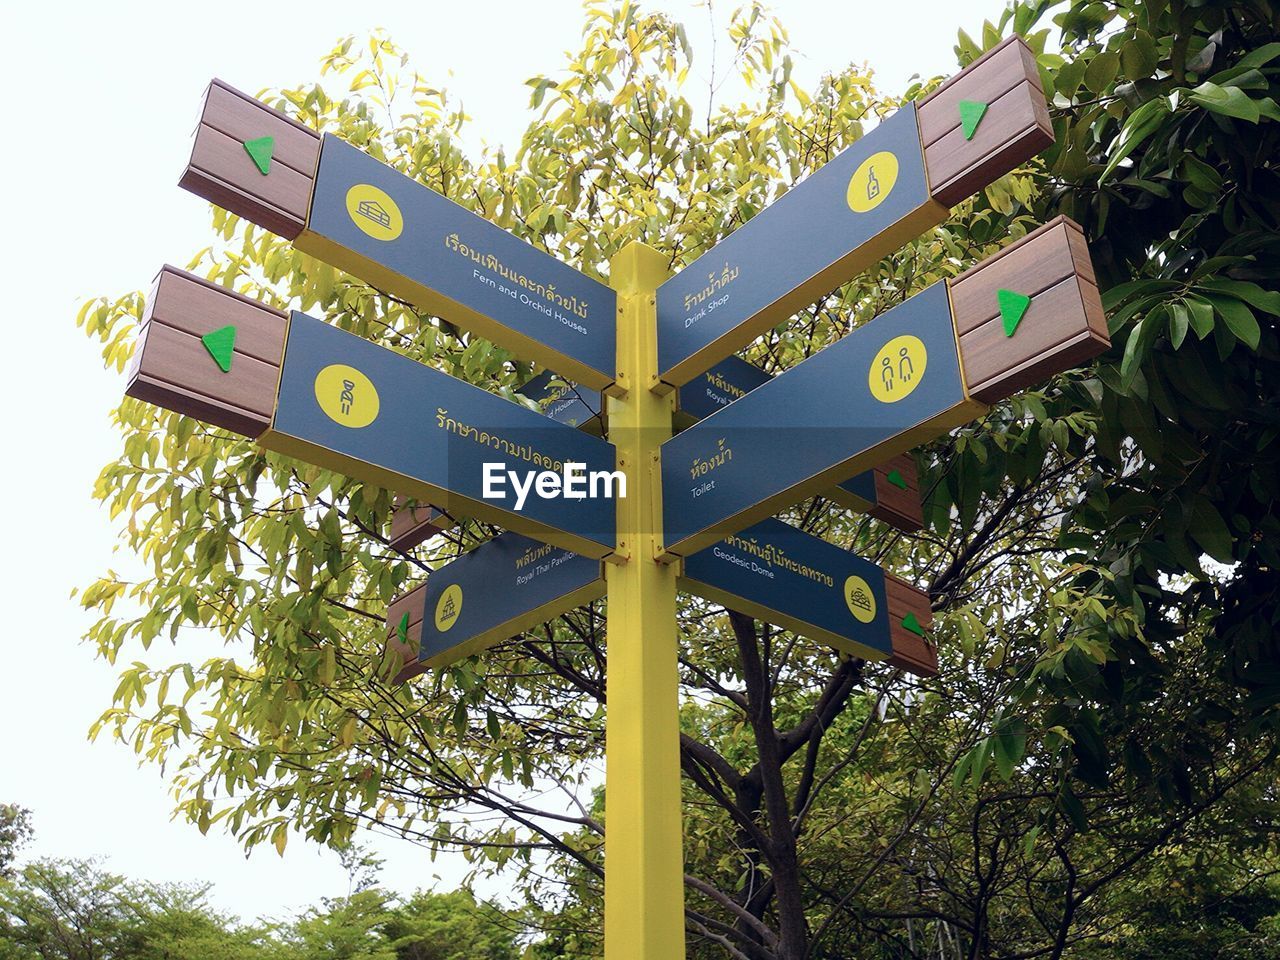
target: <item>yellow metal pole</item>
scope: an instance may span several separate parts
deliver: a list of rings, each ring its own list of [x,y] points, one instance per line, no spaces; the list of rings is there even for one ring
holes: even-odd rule
[[[671,436],[674,395],[658,395],[655,290],[668,274],[665,257],[641,243],[631,243],[611,260],[611,278],[619,297],[617,354],[620,386],[626,395],[609,399],[608,422],[610,440],[617,446],[619,467],[627,477],[626,496],[618,501],[617,532],[621,562],[605,565],[608,594],[607,658],[605,960],[681,960],[685,957],[679,747],[675,567],[656,562],[661,550],[661,488],[657,457],[661,442]]]

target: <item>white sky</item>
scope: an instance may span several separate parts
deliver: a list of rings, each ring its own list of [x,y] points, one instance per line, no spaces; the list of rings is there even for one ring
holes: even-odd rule
[[[319,59],[339,36],[385,26],[427,79],[447,86],[473,117],[471,139],[515,147],[528,119],[529,76],[557,71],[580,38],[583,15],[578,0],[489,0],[485,3],[202,0],[199,4],[45,2],[9,5],[3,18],[9,40],[0,76],[9,102],[6,143],[0,158],[9,304],[5,318],[10,426],[0,486],[11,546],[0,561],[6,623],[0,666],[0,800],[32,807],[38,834],[33,855],[104,857],[112,870],[151,880],[212,881],[217,905],[245,917],[276,916],[347,889],[336,857],[292,837],[284,858],[265,848],[246,859],[234,839],[171,821],[169,792],[155,767],[138,767],[131,751],[108,742],[87,743],[86,728],[110,702],[116,675],[78,640],[91,621],[68,596],[112,565],[116,526],[90,497],[92,482],[119,445],[107,415],[123,391],[123,378],[102,368],[97,348],[74,327],[74,314],[84,298],[145,288],[162,262],[183,262],[210,239],[208,206],[176,187],[204,86],[215,75],[248,92],[316,79]],[[780,0],[774,4],[801,56],[795,71],[802,86],[850,62],[870,62],[884,91],[899,92],[916,71],[925,76],[953,72],[955,31],[962,26],[975,36],[983,18],[998,16],[1001,0],[897,0],[891,3]],[[382,878],[391,888],[449,887],[463,871],[457,862],[431,861],[413,845],[382,840],[375,845],[388,862]],[[708,13],[690,0],[651,0],[646,4],[683,18],[696,54],[687,94],[698,103],[705,99]],[[723,24],[736,2],[716,4],[716,22]],[[157,645],[148,657],[167,663],[171,652]]]

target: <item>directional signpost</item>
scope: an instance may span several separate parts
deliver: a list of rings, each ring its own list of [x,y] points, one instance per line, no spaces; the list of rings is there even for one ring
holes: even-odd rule
[[[606,960],[679,960],[684,956],[676,610],[678,587],[866,659],[885,660],[924,676],[936,670],[928,596],[865,561],[771,517],[818,494],[912,530],[922,522],[910,448],[972,418],[1011,393],[1095,357],[1109,342],[1084,236],[1070,220],[1056,220],[952,281],[932,286],[772,380],[731,354],[943,219],[952,205],[1034,155],[1053,139],[1033,55],[1016,37],[999,45],[917,104],[909,104],[673,277],[666,256],[635,242],[614,255],[603,285],[336,138],[319,134],[217,81],[210,86],[182,185],[351,274],[535,361],[579,388],[555,397],[551,375],[528,391],[546,401],[546,417],[305,315],[283,313],[169,267],[156,279],[129,374],[128,394],[253,438],[269,448],[393,490],[417,503],[392,523],[391,542],[402,550],[464,516],[509,529],[436,572],[389,611],[389,639],[406,663],[402,676],[449,663],[600,596],[608,597],[607,849],[604,936]],[[581,494],[594,477],[606,496]]]
[[[923,522],[915,463],[908,455],[899,455],[823,491],[822,496],[845,507],[873,516],[907,532],[918,530]],[[689,426],[726,407],[772,379],[770,375],[735,356],[730,356],[677,390],[676,423],[681,426]],[[773,420],[765,420],[760,425],[767,428]]]
[[[590,388],[569,383],[550,371],[544,371],[520,387],[516,392],[540,405],[545,416],[563,423],[597,433],[604,432],[603,402],[601,393]]]

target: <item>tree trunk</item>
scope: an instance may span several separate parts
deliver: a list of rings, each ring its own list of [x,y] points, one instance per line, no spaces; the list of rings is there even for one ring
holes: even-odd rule
[[[778,960],[804,960],[808,946],[807,927],[800,883],[796,837],[790,817],[790,806],[783,781],[781,750],[773,719],[771,681],[761,658],[754,620],[731,611],[730,618],[739,647],[751,721],[758,751],[765,814],[767,818],[769,842],[764,852],[772,872],[773,895],[778,921],[779,942],[777,949]]]

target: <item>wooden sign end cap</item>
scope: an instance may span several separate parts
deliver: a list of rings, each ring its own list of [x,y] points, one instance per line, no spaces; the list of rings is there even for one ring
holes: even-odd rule
[[[1083,231],[1073,220],[1059,216],[949,283],[967,393],[975,399],[990,404],[1096,357],[1110,346],[1105,315]]]
[[[933,199],[950,208],[1012,168],[1038,154],[1054,142],[1053,130],[1034,54],[1019,36],[1008,38],[941,85],[919,103],[918,114],[921,140],[924,147],[926,169]]]
[[[868,513],[904,532],[914,532],[923,528],[923,510],[920,496],[916,463],[910,452],[895,456],[874,469],[874,478],[877,502]]]
[[[397,497],[395,503],[395,510],[392,515],[390,527],[389,546],[400,553],[406,553],[420,545],[432,536],[452,528],[456,524],[445,513],[433,506],[426,504],[410,504],[407,498]]]
[[[130,367],[126,395],[255,438],[266,430],[273,413],[287,323],[284,313],[168,264],[158,274],[152,287]]]
[[[320,152],[320,134],[295,120],[215,78],[208,86],[190,158],[178,184],[183,188],[286,239],[295,239],[305,225]]]
[[[425,609],[426,583],[394,599],[388,607],[386,625],[386,646],[388,653],[395,653],[399,666],[392,679],[393,683],[399,684],[420,675],[426,671],[426,667],[419,661],[419,646],[417,641],[421,636]]]
[[[928,593],[886,573],[885,585],[890,623],[890,634],[893,653],[887,662],[919,677],[932,677],[938,674],[937,650],[931,638],[932,614]]]

